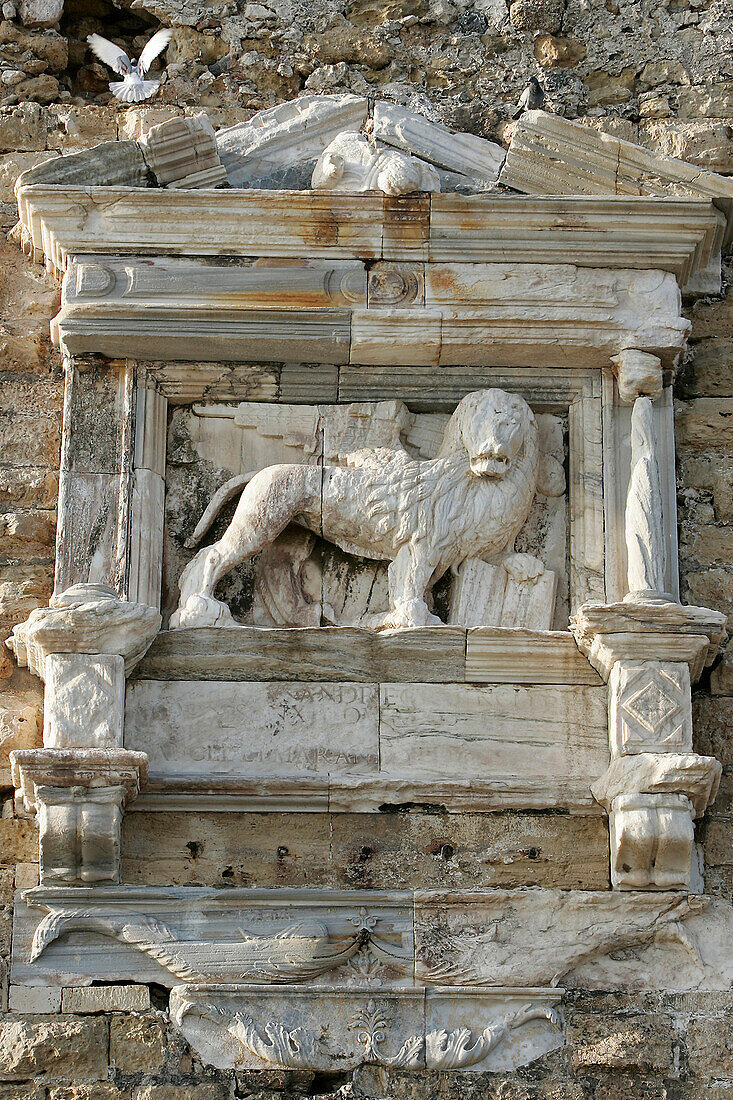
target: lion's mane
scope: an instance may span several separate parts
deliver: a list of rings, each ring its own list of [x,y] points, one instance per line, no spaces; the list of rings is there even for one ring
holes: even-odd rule
[[[349,467],[368,468],[374,475],[365,496],[360,496],[363,528],[375,542],[375,552],[369,557],[382,558],[378,543],[386,541],[397,543],[428,541],[431,557],[439,563],[434,579],[447,569],[487,548],[494,552],[511,544],[526,520],[535,492],[538,451],[538,432],[533,414],[525,402],[499,391],[478,391],[463,399],[448,423],[437,456],[430,460],[411,459],[406,452],[381,448],[354,452],[345,458]],[[463,438],[465,421],[479,412],[478,401],[485,402],[488,394],[500,394],[502,401],[511,400],[521,408],[523,444],[502,478],[489,480],[473,476]],[[329,531],[326,537],[348,552],[366,557],[365,551],[339,537],[337,532]]]

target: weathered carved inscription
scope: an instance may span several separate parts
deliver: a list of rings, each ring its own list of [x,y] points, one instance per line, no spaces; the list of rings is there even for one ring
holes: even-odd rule
[[[200,772],[202,763],[211,773],[246,771],[274,773],[293,772],[341,772],[370,773],[378,768],[378,698],[376,685],[360,684],[178,682],[140,681],[129,685],[126,714],[126,744],[145,746],[152,771]]]

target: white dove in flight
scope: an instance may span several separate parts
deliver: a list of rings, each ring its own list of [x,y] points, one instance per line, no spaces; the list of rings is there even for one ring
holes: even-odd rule
[[[160,81],[143,79],[153,61],[167,46],[173,34],[172,29],[164,29],[155,33],[145,45],[137,62],[129,57],[121,48],[100,35],[90,34],[87,38],[90,47],[96,56],[108,66],[124,78],[119,82],[110,82],[110,89],[116,98],[129,103],[142,101],[150,97],[157,91]]]

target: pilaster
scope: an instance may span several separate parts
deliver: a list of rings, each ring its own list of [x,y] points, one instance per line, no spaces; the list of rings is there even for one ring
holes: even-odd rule
[[[119,842],[123,808],[136,797],[147,778],[147,754],[127,751],[123,748],[125,677],[147,650],[160,626],[160,615],[151,607],[118,600],[113,590],[103,585],[79,584],[52,598],[50,607],[33,611],[28,620],[15,628],[9,644],[21,666],[26,666],[45,682],[44,711],[44,749],[11,752],[12,777],[22,812],[38,815],[41,882],[112,883],[119,881]]]

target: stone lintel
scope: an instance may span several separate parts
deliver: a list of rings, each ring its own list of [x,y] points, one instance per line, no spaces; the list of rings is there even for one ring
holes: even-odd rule
[[[591,269],[568,264],[425,262],[381,263],[381,282],[371,275],[367,294],[366,262],[353,259],[241,260],[237,263],[178,257],[114,257],[98,254],[72,258],[63,281],[62,308],[52,323],[52,339],[69,354],[125,355],[156,360],[293,361],[399,365],[500,365],[605,367],[621,354],[629,364],[622,373],[624,380],[637,362],[645,364],[642,382],[648,382],[649,362],[668,371],[676,364],[691,325],[682,315],[679,288],[669,272],[646,273],[602,267]],[[632,341],[639,351],[622,351]]]

